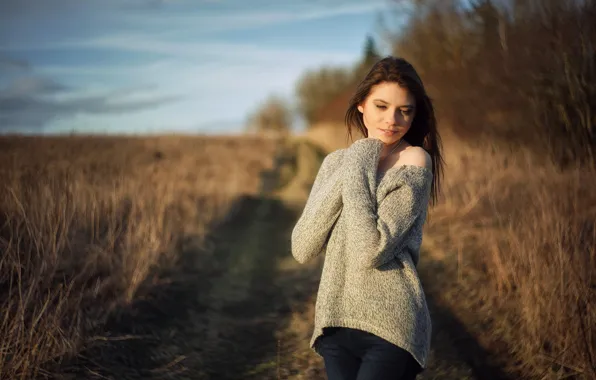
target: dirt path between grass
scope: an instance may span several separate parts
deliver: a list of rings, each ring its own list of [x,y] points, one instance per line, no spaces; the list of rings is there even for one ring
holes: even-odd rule
[[[107,379],[267,379],[277,359],[276,331],[282,328],[290,313],[289,298],[279,286],[278,262],[289,254],[288,241],[294,217],[279,201],[255,197],[244,197],[235,215],[210,236],[212,250],[205,251],[189,238],[185,244],[177,271],[163,276],[171,280],[169,284],[158,288],[127,310],[114,317],[103,330],[104,340],[98,342],[65,368],[66,378]]]
[[[294,261],[290,252],[291,231],[301,209],[300,203],[292,205],[270,195],[266,188],[261,196],[242,198],[234,216],[211,234],[208,247],[200,246],[197,239],[188,236],[180,251],[180,262],[175,271],[163,275],[171,282],[158,288],[112,319],[104,329],[104,339],[97,342],[74,361],[65,365],[63,378],[112,379],[325,379],[322,360],[308,348],[312,322],[312,309],[321,269],[321,259],[302,266]],[[483,371],[482,366],[467,359],[466,350],[477,349],[466,340],[466,345],[459,344],[465,331],[435,299],[436,294],[428,294],[433,321],[433,348],[430,367],[418,379],[486,379],[497,378]],[[420,267],[422,281],[432,281],[438,269],[430,263]]]

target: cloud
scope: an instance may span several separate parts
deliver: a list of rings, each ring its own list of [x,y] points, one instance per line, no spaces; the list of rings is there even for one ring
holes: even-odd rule
[[[195,12],[171,13],[166,16],[158,13],[150,14],[144,13],[132,14],[125,16],[128,22],[151,27],[166,27],[170,30],[187,30],[192,27],[202,34],[209,33],[267,27],[282,24],[323,19],[340,16],[361,14],[374,12],[387,8],[388,0],[378,0],[376,1],[359,2],[341,1],[331,1],[315,3],[299,2],[275,3],[275,5],[266,3],[259,5],[255,4],[246,9],[223,9],[204,10],[196,9]]]
[[[24,77],[20,77],[10,83],[5,90],[0,91],[0,98],[13,98],[27,96],[32,94],[39,95],[45,95],[57,93],[68,90],[68,87],[58,83],[50,79],[33,76],[26,76]]]
[[[42,7],[34,8],[31,0],[24,0],[22,5],[14,5],[19,11],[8,11],[4,14],[19,14],[20,23],[36,21],[39,17],[40,22],[54,22],[47,25],[53,26],[48,32],[54,38],[35,41],[19,34],[10,39],[0,39],[0,50],[48,50],[81,45],[81,40],[69,38],[74,33],[60,33],[64,27],[74,27],[78,25],[74,20],[64,20],[65,13],[76,13],[79,18],[83,18],[88,26],[83,32],[73,35],[92,35],[96,37],[103,31],[108,30],[102,27],[109,20],[113,30],[141,30],[140,36],[151,39],[179,41],[182,34],[193,41],[218,32],[237,31],[258,28],[265,28],[290,23],[325,19],[339,16],[363,14],[388,9],[389,0],[377,0],[364,2],[331,0],[318,2],[259,2],[247,4],[240,2],[209,2],[205,1],[193,2],[186,0],[129,0],[122,3],[111,0],[104,2],[74,2],[74,0],[59,0],[47,4]],[[9,0],[9,4],[19,4],[18,2]]]
[[[170,40],[159,35],[153,35],[133,33],[119,33],[84,39],[72,39],[46,45],[44,49],[60,48],[65,49],[76,49],[81,48],[88,49],[117,51],[131,53],[148,53],[161,56],[161,60],[155,62],[164,62],[163,58],[195,61],[216,61],[237,62],[242,61],[243,64],[259,64],[268,63],[282,59],[286,61],[299,60],[304,61],[304,57],[308,57],[313,61],[324,61],[335,62],[353,59],[353,55],[344,51],[320,50],[307,50],[288,47],[266,47],[253,43],[241,43],[211,40],[202,42],[186,41],[178,39]],[[21,46],[22,50],[29,48]],[[16,46],[13,50],[19,50]]]
[[[150,9],[157,6],[173,3],[179,3],[190,0],[105,0],[101,2],[89,2],[77,0],[55,0],[49,1],[27,0],[2,0],[0,3],[0,9],[4,12],[7,17],[11,14],[13,15],[28,14],[35,12],[49,12],[56,11],[61,12],[66,11],[75,7],[116,10],[128,7],[141,9],[145,8]]]
[[[47,78],[31,77],[23,77],[15,80],[4,89],[0,90],[0,131],[14,130],[21,128],[36,128],[40,129],[49,122],[61,118],[68,118],[80,114],[119,114],[157,107],[180,100],[181,96],[138,96],[138,89],[123,89],[90,96],[73,96],[62,99],[52,96],[73,90]]]
[[[31,69],[30,65],[27,61],[23,60],[16,59],[0,53],[0,72],[24,71],[28,71]]]
[[[116,5],[121,9],[126,10],[160,10],[167,6],[180,4],[182,3],[189,2],[189,0],[128,0],[124,1],[120,0]]]

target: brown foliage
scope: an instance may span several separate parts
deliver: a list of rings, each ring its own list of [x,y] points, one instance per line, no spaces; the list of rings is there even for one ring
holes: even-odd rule
[[[503,1],[477,0],[466,6],[456,0],[418,0],[409,22],[402,28],[395,44],[395,54],[409,59],[420,72],[436,100],[440,113],[460,137],[475,140],[484,137],[510,145],[529,147],[538,153],[549,156],[562,165],[577,161],[588,163],[595,163],[596,121],[593,111],[596,107],[596,4],[594,0]]]

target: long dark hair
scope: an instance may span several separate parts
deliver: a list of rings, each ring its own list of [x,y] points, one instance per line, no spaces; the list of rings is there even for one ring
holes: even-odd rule
[[[437,124],[433,105],[431,99],[427,94],[421,79],[412,65],[403,58],[388,56],[375,63],[363,80],[359,83],[354,94],[350,100],[345,116],[345,121],[350,139],[353,141],[352,132],[354,128],[364,136],[368,138],[368,131],[364,124],[363,117],[357,108],[368,96],[372,87],[383,82],[393,82],[406,89],[414,96],[416,103],[416,112],[410,128],[403,138],[412,146],[420,146],[428,152],[432,159],[433,179],[431,194],[431,199],[433,206],[437,202],[443,170],[444,161],[441,154],[442,147],[440,135],[437,130]]]

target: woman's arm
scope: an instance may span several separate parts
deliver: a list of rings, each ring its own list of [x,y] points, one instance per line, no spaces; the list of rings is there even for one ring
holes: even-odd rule
[[[299,263],[304,263],[319,255],[325,248],[331,229],[342,211],[341,184],[341,177],[342,173],[341,166],[343,151],[340,149],[329,154],[325,157],[318,172],[301,215],[293,229],[291,237],[291,250],[294,257]]]
[[[349,258],[362,268],[373,269],[393,260],[403,245],[405,235],[428,205],[432,175],[431,169],[410,163],[402,168],[396,168],[398,173],[388,172],[385,176],[392,175],[388,180],[395,180],[386,196],[377,205],[376,171],[383,143],[379,139],[365,138],[354,143],[347,149],[344,160],[345,174],[342,190],[343,208],[349,229],[348,236],[351,252],[355,252],[358,256]]]

